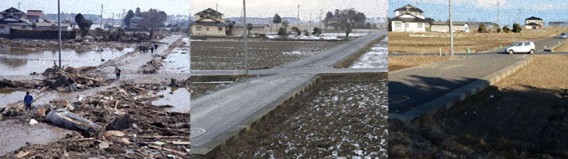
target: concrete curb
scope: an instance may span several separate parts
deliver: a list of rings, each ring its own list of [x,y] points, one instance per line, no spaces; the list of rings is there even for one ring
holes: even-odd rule
[[[223,149],[223,147],[238,139],[240,135],[248,131],[253,127],[268,117],[274,110],[297,97],[312,87],[321,79],[317,76],[313,76],[310,80],[299,87],[290,92],[283,96],[269,105],[259,110],[246,119],[240,122],[241,123],[230,128],[222,134],[216,137],[211,141],[198,148],[192,146],[191,154],[203,156],[207,158],[211,158],[215,154],[217,150]]]
[[[389,120],[399,120],[405,123],[412,123],[421,122],[421,119],[428,119],[430,118],[439,112],[450,108],[469,97],[470,97],[480,92],[486,88],[498,82],[512,74],[532,62],[532,58],[530,56],[526,56],[525,58],[517,62],[512,65],[486,76],[480,79],[450,92],[432,101],[417,107],[401,114],[395,113],[389,113]]]

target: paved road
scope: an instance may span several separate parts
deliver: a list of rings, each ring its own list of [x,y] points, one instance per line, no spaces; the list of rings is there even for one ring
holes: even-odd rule
[[[286,64],[282,66],[266,70],[253,70],[250,74],[264,75],[268,76],[255,78],[242,82],[233,84],[233,86],[196,99],[191,102],[192,146],[192,154],[205,154],[225,141],[247,126],[249,124],[264,115],[279,104],[301,89],[305,88],[307,84],[316,79],[317,74],[333,72],[339,73],[357,71],[353,69],[345,69],[339,70],[331,68],[333,65],[357,51],[374,40],[385,34],[384,32],[375,32],[365,36],[361,37],[345,44],[326,50],[315,56]],[[192,70],[192,76],[216,75],[236,75],[243,74],[243,70],[206,70],[200,71]],[[367,69],[363,71],[375,72],[381,69]],[[382,72],[386,72],[386,68]]]
[[[436,63],[424,66],[397,71],[389,73],[389,113],[402,113],[417,107],[433,100],[451,91],[505,68],[520,60],[527,57],[527,55],[489,55],[485,56],[475,56],[453,60]]]

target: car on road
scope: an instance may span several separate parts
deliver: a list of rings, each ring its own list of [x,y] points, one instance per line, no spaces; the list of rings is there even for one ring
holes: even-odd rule
[[[568,33],[561,33],[560,36],[560,38],[565,39],[567,39],[568,37]]]
[[[514,43],[510,46],[504,49],[506,50],[503,50],[507,53],[511,54],[518,53],[525,53],[534,54],[536,49],[535,50],[535,46],[534,42],[530,41],[522,41],[520,42],[516,42]]]

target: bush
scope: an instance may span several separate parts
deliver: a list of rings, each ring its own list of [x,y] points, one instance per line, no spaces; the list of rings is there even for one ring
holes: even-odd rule
[[[313,30],[312,35],[319,36],[321,35],[321,29],[317,27],[316,26]]]
[[[506,26],[505,25],[502,29],[503,32],[505,33],[509,33],[512,31]]]
[[[513,26],[513,30],[512,31],[516,33],[520,33],[522,29],[522,28],[518,23],[514,23]]]
[[[487,32],[487,28],[486,28],[485,24],[480,24],[478,30],[479,33],[486,33]]]
[[[307,30],[303,30],[304,37],[305,36],[310,36],[310,32]]]
[[[286,28],[285,30],[282,26],[281,29],[280,27],[277,35],[281,36],[285,36],[283,37],[287,36],[287,33]]]

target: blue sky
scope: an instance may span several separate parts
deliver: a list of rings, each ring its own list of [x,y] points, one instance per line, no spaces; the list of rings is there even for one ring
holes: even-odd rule
[[[467,21],[472,18],[475,21],[483,21],[496,22],[498,10],[500,10],[499,15],[500,24],[511,25],[513,22],[518,21],[519,17],[523,20],[531,16],[541,17],[547,24],[550,21],[568,21],[568,0],[453,0],[453,19],[459,21]],[[448,20],[448,0],[388,0],[389,5],[388,12],[388,17],[394,17],[394,10],[408,4],[410,4],[423,10],[426,17],[434,18],[436,20]]]

